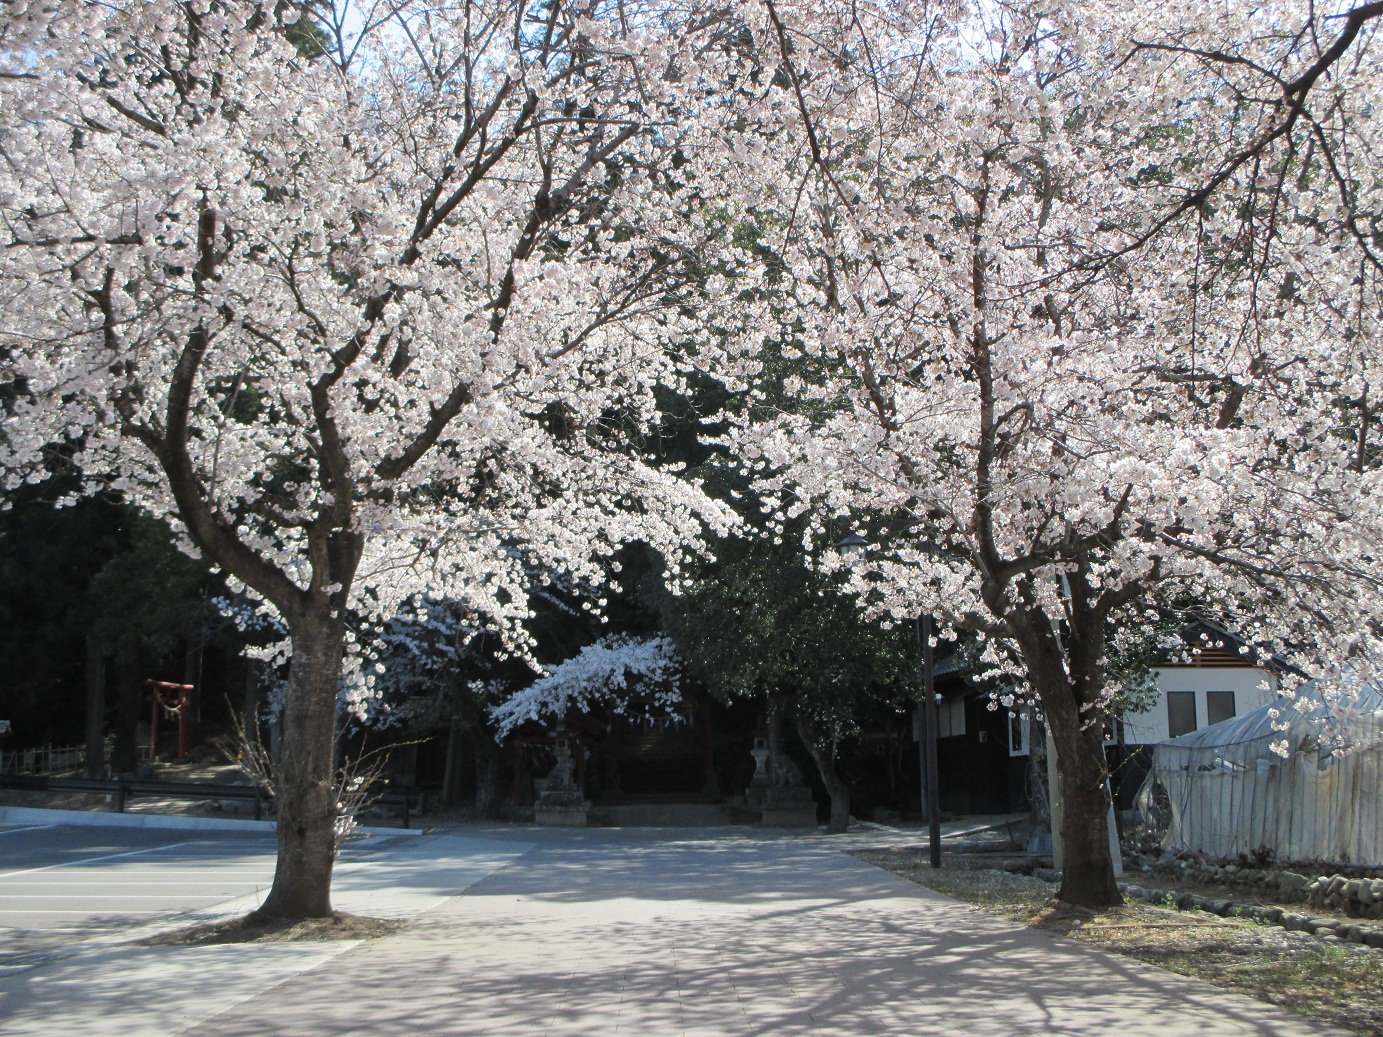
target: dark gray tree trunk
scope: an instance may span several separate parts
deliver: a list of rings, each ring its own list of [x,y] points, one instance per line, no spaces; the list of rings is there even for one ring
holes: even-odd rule
[[[120,658],[117,663],[117,708],[114,745],[112,750],[111,765],[115,772],[121,774],[133,774],[137,771],[138,748],[138,726],[144,707],[143,690],[144,665],[142,660],[137,658]]]
[[[1089,622],[1072,622],[1064,651],[1054,625],[1040,611],[1032,610],[1009,621],[1056,747],[1058,788],[1050,793],[1061,805],[1062,881],[1058,899],[1080,907],[1103,908],[1123,904],[1113,868],[1108,829],[1109,799],[1101,714],[1081,709],[1096,702],[1102,689],[1103,615],[1095,614]]]
[[[475,752],[475,791],[474,804],[477,815],[482,818],[493,818],[498,813],[498,794],[500,770],[499,746],[482,730],[477,734]]]
[[[842,834],[848,830],[850,804],[848,787],[840,778],[835,766],[835,743],[831,743],[828,748],[823,746],[815,735],[809,723],[798,712],[794,717],[796,729],[803,743],[814,761],[830,799],[830,813],[827,829],[831,834]]]
[[[1044,697],[1044,709],[1057,750],[1058,796],[1061,807],[1062,869],[1063,876],[1058,898],[1068,903],[1095,908],[1117,906],[1123,902],[1113,869],[1108,828],[1109,804],[1102,729],[1099,722],[1083,725],[1073,709],[1049,710]]]
[[[289,692],[282,709],[282,735],[275,767],[274,788],[278,812],[278,857],[273,886],[257,915],[280,918],[328,917],[332,914],[330,887],[336,848],[335,825],[338,815],[333,759],[337,689],[341,670],[344,639],[344,622],[325,605],[297,615],[289,626],[292,645]]]
[[[86,728],[85,773],[88,778],[95,779],[103,775],[105,768],[104,749],[106,697],[106,659],[93,638],[88,637],[86,647]]]
[[[448,737],[440,800],[443,806],[455,806],[459,802],[461,791],[461,776],[463,771],[465,723],[461,715],[453,715],[448,726]]]

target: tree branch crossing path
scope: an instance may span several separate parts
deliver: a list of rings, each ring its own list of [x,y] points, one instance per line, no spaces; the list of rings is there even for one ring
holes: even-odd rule
[[[1226,1037],[1291,1037],[1340,1033],[1294,1015],[1128,959],[1004,922],[849,857],[843,849],[879,841],[879,831],[832,838],[740,830],[467,828],[347,849],[338,866],[335,897],[342,911],[412,919],[399,933],[375,941],[146,947],[136,941],[157,930],[245,912],[263,894],[273,850],[262,834],[0,826],[0,942],[0,1029],[6,1035],[180,1037],[362,1037],[409,1032],[438,1037],[637,1035],[641,1037],[838,1037],[1149,1033]],[[106,914],[88,910],[80,897],[103,889]],[[166,907],[120,898],[142,893],[167,897]],[[163,887],[140,887],[143,869],[166,877]],[[20,934],[39,942],[27,956],[13,947]]]

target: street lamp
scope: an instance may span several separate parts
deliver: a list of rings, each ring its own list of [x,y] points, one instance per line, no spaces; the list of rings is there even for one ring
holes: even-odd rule
[[[853,531],[838,542],[836,546],[839,553],[853,565],[863,558],[867,551],[868,541]]]
[[[941,850],[937,738],[938,722],[934,689],[933,620],[931,614],[922,614],[915,620],[915,630],[921,652],[923,692],[921,705],[923,720],[922,757],[923,808],[929,827],[929,857],[932,868],[941,868]],[[852,565],[857,564],[866,554],[868,542],[857,533],[851,532],[837,543],[837,550]]]

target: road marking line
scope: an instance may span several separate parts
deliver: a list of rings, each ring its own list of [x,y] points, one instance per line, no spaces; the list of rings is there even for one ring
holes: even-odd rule
[[[182,875],[167,879],[131,878],[126,875],[114,875],[110,878],[97,881],[69,881],[66,877],[46,879],[26,878],[0,878],[0,889],[13,889],[17,886],[57,886],[63,890],[75,886],[175,886],[193,886],[210,882],[238,882],[253,881],[275,873],[270,867],[262,871],[247,871],[242,875]]]
[[[113,878],[106,880],[97,880],[65,881],[57,882],[41,880],[18,880],[7,882],[0,882],[0,888],[14,888],[20,886],[31,886],[50,887],[57,884],[65,888],[87,886],[176,886],[182,884],[192,885],[225,881],[235,881],[242,877],[238,875],[222,875],[218,876],[200,876],[169,880],[158,879],[125,881],[120,878]],[[263,877],[271,872],[267,868],[265,871],[244,873],[244,878]]]
[[[36,825],[17,828],[0,829],[0,835],[15,834],[30,831],[47,829],[57,827],[57,824],[48,824],[44,825]]]
[[[27,874],[63,868],[80,866],[101,861],[127,857],[162,851],[185,845],[186,843],[181,842],[143,849],[100,856],[76,861],[66,862],[35,868],[0,873],[0,880],[14,875]]]
[[[0,900],[11,899],[25,901],[36,899],[62,899],[66,900],[97,899],[111,902],[148,899],[192,900],[223,895],[228,891],[212,890],[198,895],[184,894],[151,894],[147,895],[125,894],[114,896],[105,896],[98,894],[79,895],[65,894],[0,894]]]
[[[153,868],[131,867],[127,865],[113,866],[110,870],[121,877],[142,876],[159,876],[174,878],[178,877],[178,872],[171,871],[166,867]],[[193,865],[199,873],[225,873],[248,874],[272,868],[274,862],[267,860],[261,863],[252,863],[241,866],[218,868],[209,866]]]
[[[75,915],[87,917],[92,917],[96,915],[93,911],[76,910],[35,909],[26,911],[15,911],[11,913],[13,917],[22,917],[30,915]],[[157,913],[159,908],[116,912],[122,915],[135,915]],[[92,927],[99,929],[117,929],[116,925],[106,927]],[[110,913],[106,912],[97,917],[104,917]],[[84,931],[79,929],[74,931]]]

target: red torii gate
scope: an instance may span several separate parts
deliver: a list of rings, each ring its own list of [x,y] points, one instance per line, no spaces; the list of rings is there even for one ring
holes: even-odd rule
[[[190,684],[179,684],[148,679],[143,683],[151,689],[151,717],[150,740],[151,758],[157,758],[158,723],[160,708],[177,718],[178,737],[177,760],[182,763],[185,759],[185,715],[183,708],[187,701],[187,693],[194,690],[195,686]]]

